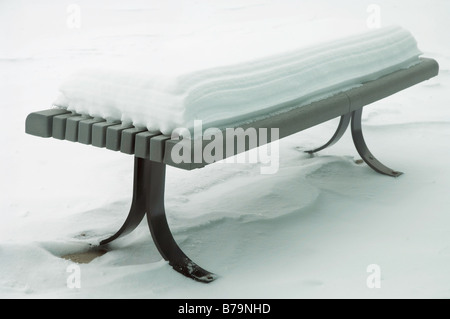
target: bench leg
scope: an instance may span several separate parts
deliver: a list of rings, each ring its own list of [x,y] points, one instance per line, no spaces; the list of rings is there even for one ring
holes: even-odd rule
[[[312,154],[320,151],[326,148],[335,144],[343,135],[347,129],[348,126],[352,117],[352,113],[348,113],[346,114],[341,116],[340,121],[338,125],[338,127],[336,131],[330,140],[325,144],[318,148],[312,150],[304,151],[307,153]]]
[[[104,245],[109,243],[118,238],[128,234],[134,230],[140,223],[143,219],[145,215],[146,211],[146,201],[145,197],[146,181],[142,173],[144,169],[144,163],[142,159],[135,157],[134,170],[133,191],[133,195],[132,202],[129,214],[123,225],[115,234],[108,238],[100,242],[100,245]]]
[[[352,118],[351,125],[352,137],[357,150],[359,154],[366,163],[373,169],[377,172],[383,174],[395,177],[399,176],[404,173],[397,171],[393,170],[388,167],[384,165],[375,158],[369,150],[364,140],[361,126],[362,108],[352,112]]]
[[[167,222],[164,205],[165,175],[166,168],[165,164],[154,162],[148,160],[135,157],[134,175],[133,194],[133,198],[129,214],[125,222],[118,232],[112,236],[100,242],[100,245],[106,245],[114,240],[131,232],[138,226],[147,212],[147,219],[151,234],[155,244],[162,257],[177,271],[186,276],[201,282],[212,282],[217,276],[200,267],[187,257],[179,247],[174,239]]]
[[[155,244],[163,258],[168,261],[171,266],[177,271],[186,276],[201,282],[212,282],[217,276],[200,267],[187,257],[179,247],[175,241],[170,230],[167,222],[164,204],[165,173],[166,169],[165,164],[145,160],[145,174],[148,178],[147,191],[147,221]]]

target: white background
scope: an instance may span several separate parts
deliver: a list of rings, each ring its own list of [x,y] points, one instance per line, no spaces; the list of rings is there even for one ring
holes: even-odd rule
[[[360,19],[363,26],[371,14],[366,11],[372,1],[169,1],[0,1],[0,106],[2,118],[0,129],[0,298],[367,298],[450,298],[450,167],[450,117],[448,92],[450,83],[450,2],[446,0],[414,1],[377,1],[381,15],[381,25],[399,24],[412,32],[425,56],[435,58],[440,64],[440,76],[365,108],[363,116],[366,141],[376,157],[389,166],[406,173],[397,179],[380,175],[354,160],[359,158],[348,134],[337,144],[311,158],[302,151],[325,142],[334,132],[336,120],[284,139],[280,143],[280,171],[274,175],[260,175],[259,164],[215,164],[198,171],[187,172],[169,167],[167,173],[166,208],[170,225],[177,241],[187,255],[203,267],[221,276],[210,285],[199,284],[178,274],[161,258],[153,244],[145,221],[135,232],[111,245],[109,252],[88,264],[81,265],[81,289],[67,288],[69,261],[59,258],[64,254],[83,251],[120,227],[128,212],[132,188],[133,157],[76,143],[33,137],[23,133],[27,113],[51,107],[60,81],[72,71],[131,54],[163,38],[201,30],[215,24],[271,19],[287,23],[298,18],[319,19],[323,18]],[[381,289],[370,289],[367,285],[367,266],[377,264],[381,270]],[[74,2],[80,10],[80,28],[73,28],[69,7]]]

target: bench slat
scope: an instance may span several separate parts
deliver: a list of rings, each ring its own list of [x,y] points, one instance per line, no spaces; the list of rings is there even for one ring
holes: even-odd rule
[[[70,113],[69,111],[60,109],[51,109],[43,111],[35,112],[29,114],[26,119],[25,132],[29,134],[41,137],[52,137],[53,123],[53,117],[64,114]]]
[[[121,139],[120,150],[122,153],[129,154],[134,154],[135,152],[135,145],[136,135],[139,133],[145,132],[147,130],[134,127],[132,128],[126,129],[122,131],[122,135]]]
[[[65,135],[65,139],[69,141],[76,142],[78,141],[79,123],[83,120],[85,120],[91,118],[86,116],[80,115],[82,116],[76,116],[67,118],[66,125]]]
[[[92,129],[92,145],[97,147],[101,147],[102,148],[106,146],[106,135],[107,129],[108,127],[118,125],[118,122],[100,122],[102,123],[97,123],[93,124]]]
[[[79,122],[78,142],[88,145],[92,144],[92,126],[97,123],[107,122],[106,121],[106,120],[99,118],[93,118],[91,119],[83,120]]]
[[[157,135],[159,136],[155,136],[150,139],[150,160],[156,162],[163,162],[165,149],[165,142],[170,139],[170,136],[162,135]]]
[[[117,151],[121,150],[120,149],[122,132],[127,129],[132,128],[132,126],[131,125],[127,125],[119,124],[120,125],[115,125],[107,127],[106,132],[106,148],[110,150]]]
[[[136,134],[135,139],[135,156],[139,158],[148,159],[150,159],[150,139],[161,134],[153,133],[152,133],[148,131],[140,133]]]
[[[75,117],[79,116],[78,114],[70,113],[66,114],[60,115],[53,117],[53,122],[52,137],[57,139],[64,140],[66,135],[66,127],[67,119],[72,118],[70,117]]]
[[[397,71],[387,75],[377,80],[368,82],[363,85],[346,92],[351,102],[350,111],[354,111],[372,103],[382,99],[435,76],[439,74],[439,65],[435,60],[431,59],[421,58],[421,62],[407,69]]]

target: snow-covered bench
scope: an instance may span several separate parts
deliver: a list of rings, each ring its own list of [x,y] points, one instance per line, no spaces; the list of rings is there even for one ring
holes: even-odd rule
[[[204,130],[199,136],[180,139],[177,135],[158,133],[148,130],[141,125],[133,125],[125,121],[107,119],[91,114],[72,112],[64,108],[54,108],[29,114],[26,120],[26,133],[41,137],[50,137],[100,147],[134,156],[134,185],[132,205],[128,217],[123,225],[114,235],[101,241],[99,245],[105,245],[116,239],[133,231],[146,215],[153,239],[161,255],[178,272],[201,282],[209,282],[217,278],[214,274],[200,267],[184,254],[174,239],[168,225],[164,207],[164,198],[166,165],[188,170],[200,168],[211,163],[275,141],[332,119],[340,117],[340,122],[336,132],[326,144],[309,152],[315,152],[336,143],[350,124],[354,143],[362,159],[372,168],[380,173],[395,177],[402,174],[385,166],[374,157],[368,149],[364,140],[361,128],[361,118],[363,107],[437,75],[440,68],[435,60],[424,58],[418,58],[415,62],[397,68],[380,76],[373,80],[366,80],[345,90],[333,91],[326,96],[309,103],[295,99],[290,99],[271,109],[277,112],[266,112],[266,117],[255,113],[253,118],[248,118],[244,121],[229,122],[216,130],[222,138],[220,144],[223,148],[221,152],[216,151],[212,161],[196,154],[195,150],[200,150],[200,154],[211,147],[211,140],[203,137]],[[244,138],[248,128],[254,129],[257,135],[255,141],[250,142]],[[277,135],[270,138],[259,133],[277,128]],[[229,128],[242,130],[234,130],[235,135],[230,141],[225,131]],[[239,148],[234,142],[235,138],[247,141]],[[178,151],[194,150],[187,155],[183,154],[181,162]],[[339,60],[334,66],[339,67]],[[321,74],[324,79],[327,75]]]
[[[104,245],[123,235],[127,234],[136,228],[147,213],[148,222],[155,243],[163,257],[168,260],[174,269],[187,276],[203,282],[213,281],[215,276],[192,262],[180,249],[172,236],[165,216],[164,203],[165,169],[167,165],[189,170],[202,167],[208,163],[195,163],[194,159],[189,163],[177,163],[172,159],[171,151],[177,143],[191,143],[194,150],[194,140],[172,140],[171,136],[151,133],[147,131],[97,118],[90,118],[59,109],[50,109],[29,114],[26,120],[26,133],[42,137],[52,137],[95,146],[134,155],[135,159],[133,200],[129,215],[124,224],[116,234],[102,241],[99,245]],[[254,128],[279,128],[279,139],[337,117],[342,117],[337,130],[326,146],[334,144],[342,135],[351,121],[351,131],[355,145],[362,159],[371,167],[380,173],[397,177],[400,173],[381,164],[369,151],[364,141],[361,129],[361,116],[363,107],[369,104],[437,75],[438,71],[438,63],[431,59],[421,59],[420,63],[407,69],[394,72],[377,80],[368,82],[361,86],[300,108],[295,108],[289,111],[249,124]],[[202,149],[209,143],[203,140]],[[232,155],[238,154],[236,148]],[[247,144],[246,150],[252,145]]]

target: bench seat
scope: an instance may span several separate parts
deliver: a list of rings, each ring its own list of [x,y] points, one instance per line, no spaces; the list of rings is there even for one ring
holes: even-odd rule
[[[41,137],[50,137],[104,148],[176,167],[189,170],[206,166],[206,162],[198,163],[192,158],[189,163],[177,163],[171,159],[171,151],[177,143],[188,143],[193,144],[194,140],[181,139],[171,140],[171,136],[153,132],[116,122],[108,122],[104,119],[81,115],[62,109],[55,108],[31,113],[26,120],[26,133]],[[279,128],[279,139],[290,135],[332,119],[360,109],[365,106],[437,75],[439,67],[435,59],[421,58],[419,63],[407,69],[399,70],[375,80],[365,83],[360,86],[302,107],[296,107],[296,102],[292,101],[281,107],[288,111],[277,113],[270,117],[245,123],[236,123],[235,127],[241,127],[245,130],[250,127],[257,129],[262,128]],[[202,141],[203,147],[207,146],[207,141]]]

